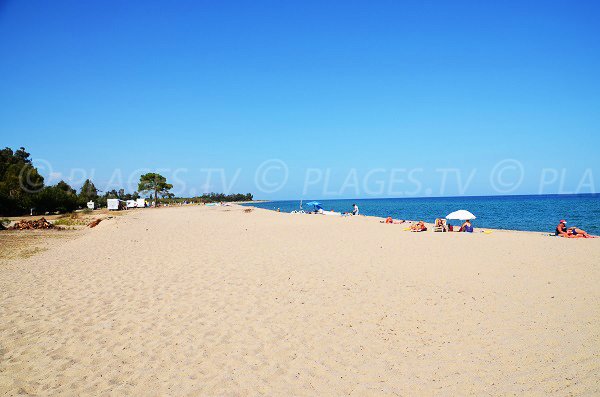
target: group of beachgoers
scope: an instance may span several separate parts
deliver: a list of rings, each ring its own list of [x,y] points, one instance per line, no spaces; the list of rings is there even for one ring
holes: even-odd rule
[[[473,233],[474,229],[472,225],[470,220],[466,220],[456,231],[454,226],[448,224],[445,219],[441,218],[437,218],[435,222],[434,227],[434,232],[462,232]],[[411,226],[408,230],[415,232],[423,232],[429,230],[424,222],[425,221],[420,220]],[[405,220],[395,220],[390,216],[383,220],[379,223],[392,224],[402,224],[406,222]]]
[[[560,220],[555,230],[555,236],[567,238],[595,238],[596,236],[590,235],[585,231],[576,227],[566,227],[567,221],[563,219],[564,220]]]
[[[555,230],[555,235],[560,237],[569,238],[596,238],[585,231],[576,227],[566,227],[566,220],[560,220],[560,221]],[[459,232],[472,233],[474,232],[474,228],[470,220],[465,220],[458,230],[447,222],[445,218],[439,218],[435,220],[434,227],[434,231],[439,232]],[[421,220],[410,226],[409,230],[413,232],[423,232],[429,230],[424,222]],[[390,215],[385,220],[381,220],[380,223],[391,224],[402,224],[408,221],[404,220],[399,220],[393,219]],[[351,212],[346,212],[342,215],[359,215],[359,209],[356,203],[353,203]]]
[[[472,225],[470,220],[466,220],[457,230],[451,225],[448,224],[445,219],[441,218],[437,218],[434,224],[434,232],[460,232],[473,233],[474,229]],[[410,230],[414,232],[422,232],[428,230],[423,220],[421,220],[415,224],[410,227]]]
[[[566,220],[560,220],[560,221],[555,230],[555,235],[560,237],[569,238],[596,238],[597,236],[590,235],[585,231],[576,227],[566,227]],[[453,232],[453,226],[448,224],[445,219],[439,218],[435,220],[434,231],[439,232]],[[410,231],[415,232],[423,232],[428,230],[424,222],[421,220],[410,227]],[[474,229],[470,220],[466,220],[457,231],[460,232],[473,233]],[[395,220],[391,217],[387,217],[385,221],[380,221],[381,223],[392,224],[400,224],[406,222],[403,220]]]
[[[335,212],[333,209],[329,211],[324,210],[320,203],[316,202],[311,202],[306,205],[313,206],[313,210],[306,210],[302,209],[302,203],[299,210],[294,210],[290,212],[297,215],[297,213],[304,214],[327,214],[347,216],[352,216],[359,215],[359,210],[358,205],[354,203],[350,212],[343,212],[345,213]],[[280,208],[277,208],[277,211],[280,212]]]
[[[342,215],[359,215],[359,208],[355,202],[353,205],[352,203],[352,210],[351,212],[347,212]]]

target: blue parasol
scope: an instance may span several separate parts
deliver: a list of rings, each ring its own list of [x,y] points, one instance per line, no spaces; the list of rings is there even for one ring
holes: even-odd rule
[[[314,206],[312,207],[318,208],[322,208],[321,205],[321,203],[314,201],[310,201],[312,202],[305,203],[305,205]]]

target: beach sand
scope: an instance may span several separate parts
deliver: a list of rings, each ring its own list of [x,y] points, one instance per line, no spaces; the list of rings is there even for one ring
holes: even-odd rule
[[[600,395],[600,240],[570,240],[523,232],[463,233],[406,233],[403,225],[386,225],[373,218],[285,214],[256,209],[249,213],[239,206],[210,208],[195,206],[131,211],[128,215],[103,221],[99,226],[25,259],[0,259],[0,394],[65,395],[317,395],[321,396],[476,395]]]

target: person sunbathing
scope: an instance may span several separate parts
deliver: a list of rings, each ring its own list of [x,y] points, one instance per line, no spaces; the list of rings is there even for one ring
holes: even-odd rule
[[[593,236],[589,234],[585,231],[581,229],[575,227],[571,227],[573,228],[570,228],[570,232],[573,237],[594,238],[597,236]]]
[[[405,220],[395,220],[390,216],[384,220],[380,221],[380,223],[391,224],[401,224],[405,222]]]
[[[570,228],[569,229],[569,234],[570,232],[572,238],[595,238],[595,236],[590,235],[585,231],[581,229],[574,227]]]
[[[437,232],[447,232],[448,230],[448,226],[446,220],[442,218],[437,218],[435,222],[434,231]]]
[[[472,233],[473,231],[473,227],[470,222],[470,220],[466,220],[461,227],[459,231],[461,232],[465,232]]]
[[[427,227],[425,225],[423,221],[420,221],[415,224],[416,225],[411,226],[410,230],[413,232],[420,232],[427,231]]]
[[[560,220],[558,225],[556,226],[555,231],[555,235],[561,237],[569,238],[570,237],[569,232],[566,226],[566,221],[564,220]]]
[[[576,227],[566,228],[566,220],[560,220],[560,221],[555,230],[555,235],[560,237],[569,238],[593,238],[596,236],[591,236],[585,231]]]

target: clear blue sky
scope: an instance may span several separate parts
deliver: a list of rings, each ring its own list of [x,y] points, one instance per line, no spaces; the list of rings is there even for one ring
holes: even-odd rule
[[[518,159],[526,171],[522,184],[511,193],[538,193],[541,169],[553,167],[566,175],[564,185],[547,183],[546,194],[573,190],[587,171],[596,190],[600,190],[600,6],[597,1],[439,1],[239,2],[217,1],[148,2],[144,1],[5,1],[0,3],[0,146],[25,146],[34,159],[50,162],[54,177],[71,177],[74,168],[87,170],[101,186],[116,178],[114,169],[122,169],[123,179],[139,168],[164,169],[167,176],[181,167],[176,188],[180,193],[219,190],[219,183],[207,183],[204,168],[223,168],[233,191],[254,192],[257,198],[301,198],[307,168],[331,169],[328,193],[316,185],[303,195],[308,198],[353,197],[356,191],[336,191],[354,167],[361,179],[369,170],[381,168],[385,180],[393,168],[421,168],[417,175],[422,185],[417,195],[439,195],[440,174],[435,169],[457,167],[466,180],[473,168],[477,171],[465,194],[496,194],[489,182],[490,171],[500,159]],[[255,169],[267,159],[283,159],[289,170],[288,183],[273,194],[255,191]],[[443,194],[457,193],[450,181]],[[358,196],[374,196],[359,188]],[[275,171],[266,180],[278,178]]]

